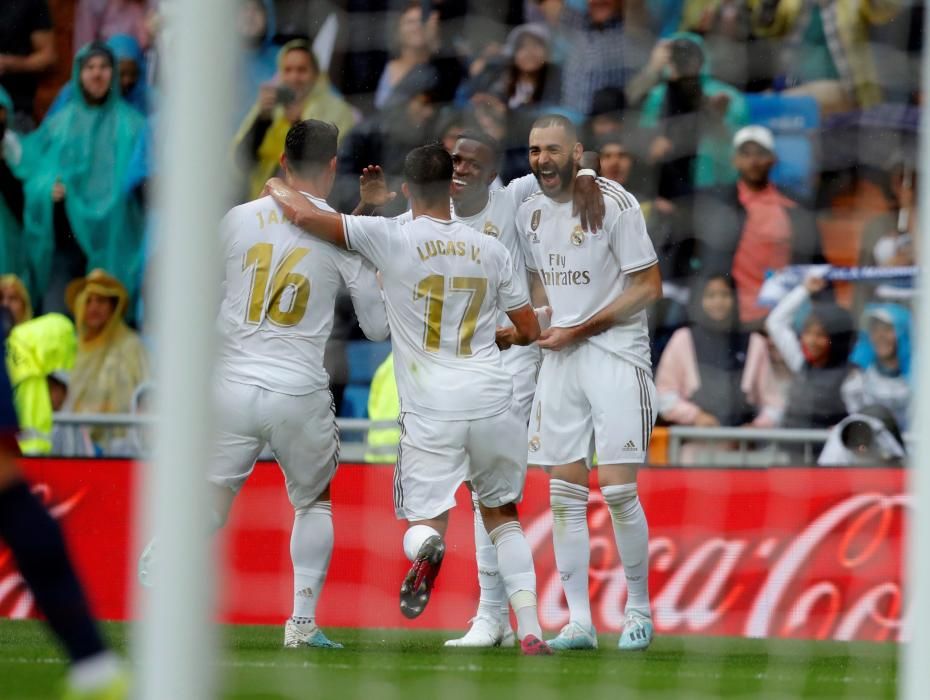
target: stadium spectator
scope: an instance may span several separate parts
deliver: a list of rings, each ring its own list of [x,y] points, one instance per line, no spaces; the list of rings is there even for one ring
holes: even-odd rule
[[[783,298],[767,318],[766,325],[769,334],[794,376],[788,394],[782,425],[791,428],[829,428],[839,423],[847,414],[841,390],[850,373],[849,356],[854,332],[854,324],[849,313],[834,303],[815,301],[804,319],[800,333],[796,333],[793,326],[794,319],[805,303],[826,288],[825,279],[810,277]]]
[[[392,52],[396,56],[388,61],[381,75],[375,92],[374,103],[376,108],[383,109],[388,103],[397,86],[417,67],[429,65],[431,59],[439,47],[440,36],[439,29],[439,12],[434,10],[424,22],[421,2],[414,2],[409,4],[399,17],[393,40]]]
[[[867,306],[857,342],[849,359],[854,368],[843,387],[843,398],[849,412],[858,411],[869,405],[879,405],[890,411],[901,430],[907,430],[910,424],[909,414],[912,394],[910,379],[911,361],[911,313],[897,304],[879,304]]]
[[[14,403],[20,427],[19,446],[25,455],[50,454],[53,444],[53,410],[59,410],[63,404],[60,379],[49,378],[56,373],[61,377],[72,369],[75,361],[76,346],[74,325],[66,316],[53,312],[14,326],[7,339],[6,363],[14,393]]]
[[[692,293],[689,326],[677,330],[672,336],[661,357],[656,374],[659,413],[669,423],[707,427],[736,426],[772,427],[778,424],[783,406],[782,399],[772,375],[765,338],[742,330],[739,320],[735,289],[732,279],[722,274],[699,281]]]
[[[751,30],[751,4],[740,0],[687,0],[684,4],[681,30],[694,33],[703,37],[713,66],[715,77],[742,90],[753,89],[764,89],[767,85],[755,79],[759,72],[771,76],[771,67],[762,65],[767,57],[772,60],[763,42],[754,42]]]
[[[818,466],[903,466],[907,453],[903,437],[892,413],[882,406],[867,406],[847,417],[832,429],[826,443],[817,460]]]
[[[575,110],[584,116],[590,114],[594,95],[601,88],[612,86],[623,88],[647,61],[637,41],[631,41],[625,27],[621,0],[589,0],[586,12],[580,12],[566,4],[562,9],[560,17],[561,28],[571,47],[566,57],[563,70],[562,103],[565,108]]]
[[[464,115],[460,110],[449,107],[442,110],[438,116],[435,131],[435,141],[442,144],[445,149],[451,154],[455,144],[461,134],[466,130],[467,120]]]
[[[332,88],[327,76],[322,74],[309,42],[297,39],[287,43],[279,50],[277,84],[264,84],[260,87],[258,100],[243,122],[235,139],[238,161],[249,175],[248,190],[250,199],[257,198],[267,180],[277,172],[287,132],[295,122],[311,118],[336,124],[343,139],[356,121],[351,108]]]
[[[28,138],[25,192],[25,237],[31,284],[45,292],[40,305],[44,312],[64,310],[64,288],[70,280],[85,273],[88,268],[103,267],[114,270],[133,297],[138,287],[142,262],[143,210],[137,198],[125,195],[123,187],[130,158],[145,124],[144,118],[121,98],[114,55],[106,45],[94,42],[80,50],[74,61],[72,81],[74,97]]]
[[[620,132],[625,129],[625,122],[624,113],[627,103],[622,89],[612,87],[600,88],[594,95],[590,117],[586,125],[586,143],[595,142],[597,138],[606,134]]]
[[[43,72],[52,67],[57,59],[51,18],[46,0],[4,0],[0,28],[0,85],[9,95],[13,103],[13,114],[9,115],[9,124],[17,131],[25,133],[34,129],[33,105],[39,78]]]
[[[158,0],[78,0],[74,22],[74,46],[81,47],[92,42],[105,42],[115,35],[126,34],[133,36],[144,51],[152,44],[152,37],[149,28],[149,15],[157,9]]]
[[[109,38],[106,43],[116,58],[120,85],[120,93],[123,99],[143,115],[148,115],[152,108],[149,87],[146,82],[146,63],[144,54],[138,42],[133,36],[126,34],[118,34]],[[73,96],[73,85],[69,82],[62,87],[49,109],[46,118],[59,111]]]
[[[18,135],[8,126],[14,115],[13,103],[7,92],[0,86],[0,272],[11,272],[24,277],[26,270],[22,231],[24,200],[23,182],[19,174],[19,168],[22,158],[22,146]]]
[[[234,123],[239,124],[243,120],[256,99],[261,85],[273,79],[277,69],[277,61],[279,48],[274,42],[276,27],[274,2],[270,0],[243,0],[239,8],[238,27],[242,53],[242,78],[237,84],[237,92]]]
[[[33,311],[30,294],[21,280],[16,274],[0,274],[0,306],[6,309],[10,314],[14,327],[33,318]]]
[[[359,174],[370,164],[380,164],[384,172],[389,190],[400,192],[404,159],[409,151],[425,142],[433,132],[432,126],[435,114],[434,98],[439,74],[430,66],[420,66],[409,73],[395,88],[391,98],[380,113],[372,114],[355,128],[340,144],[336,185],[329,199],[338,210],[351,211],[359,200],[358,194]],[[398,215],[407,206],[402,197],[397,197],[384,212]]]
[[[889,22],[897,15],[904,3],[899,0],[772,0],[752,5],[752,32],[756,37],[776,40],[781,50],[780,60],[781,82],[789,89],[787,94],[803,94],[813,96],[818,102],[824,115],[859,107],[871,107],[882,102],[882,92],[870,44],[871,27]]]
[[[859,265],[867,267],[875,266],[884,267],[910,266],[917,264],[915,247],[918,231],[917,227],[919,214],[917,193],[918,177],[914,156],[900,152],[892,157],[889,169],[889,187],[893,200],[893,207],[891,211],[878,214],[866,223],[859,242]],[[855,309],[862,310],[866,302],[874,297],[880,285],[860,280],[855,287]],[[908,280],[896,284],[911,286],[912,282]]]
[[[701,37],[681,32],[671,38],[667,55],[667,63],[662,69],[662,81],[650,90],[642,107],[641,126],[657,130],[650,149],[650,160],[660,167],[659,195],[672,199],[679,192],[733,182],[737,178],[730,159],[732,135],[748,122],[748,110],[744,95],[734,88],[711,77],[710,67]]]
[[[693,224],[698,236],[698,265],[705,274],[718,273],[732,274],[737,288],[740,318],[743,323],[760,322],[768,311],[757,305],[756,301],[767,272],[780,269],[791,264],[816,264],[825,262],[814,215],[779,191],[770,180],[771,171],[776,162],[775,141],[771,131],[761,126],[750,126],[739,130],[733,140],[733,163],[740,176],[737,184],[706,190],[697,197]]]
[[[509,34],[502,56],[489,62],[481,73],[470,80],[465,89],[468,94],[489,92],[500,97],[512,112],[529,108],[534,109],[557,105],[561,91],[561,77],[559,68],[551,63],[549,30],[542,24],[524,24],[513,29]]]
[[[125,324],[124,318],[129,300],[126,290],[119,280],[102,270],[96,269],[84,278],[76,279],[67,287],[67,301],[76,321],[78,347],[69,391],[68,408],[75,413],[130,413],[134,391],[149,377],[149,364],[146,352],[139,336]],[[106,452],[112,440],[125,437],[125,430],[97,428],[91,431],[92,440]]]

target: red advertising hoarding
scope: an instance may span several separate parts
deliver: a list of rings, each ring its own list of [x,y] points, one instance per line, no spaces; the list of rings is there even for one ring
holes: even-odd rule
[[[684,469],[662,467],[642,471],[639,488],[650,525],[650,585],[657,633],[885,640],[903,640],[906,635],[902,589],[903,519],[908,500],[903,469],[775,468],[762,470]],[[329,576],[317,611],[323,626],[402,627],[462,629],[475,610],[477,592],[469,499],[463,491],[447,537],[447,557],[430,607],[413,624],[399,613],[396,593],[408,565],[400,548],[404,525],[393,518],[391,468],[344,464],[333,485],[336,544]],[[130,617],[134,582],[132,492],[140,467],[124,460],[31,460],[24,463],[36,489],[61,522],[97,614],[109,620]],[[260,465],[236,502],[228,524],[220,538],[225,563],[218,575],[221,619],[231,622],[280,624],[290,612],[292,597],[289,545],[292,510],[285,495],[282,476],[275,465]],[[552,550],[547,478],[543,472],[531,471],[520,516],[535,555],[543,627],[555,630],[568,620]],[[598,491],[593,487],[590,512],[592,560],[591,591],[595,625],[603,633],[620,629],[626,583],[617,555],[611,523]],[[19,578],[7,551],[0,546],[0,616],[17,617],[35,616],[34,603]]]

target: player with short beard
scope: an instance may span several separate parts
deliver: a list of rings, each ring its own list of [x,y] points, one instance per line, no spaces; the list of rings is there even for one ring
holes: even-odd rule
[[[570,621],[550,644],[555,649],[596,649],[597,639],[591,618],[588,582],[590,548],[587,518],[589,471],[592,444],[597,450],[599,485],[610,512],[627,583],[626,619],[619,645],[622,650],[645,649],[652,640],[653,630],[648,591],[648,525],[637,494],[637,467],[644,462],[655,417],[655,400],[645,308],[661,297],[661,279],[654,250],[636,199],[620,186],[611,184],[603,190],[606,209],[603,229],[586,233],[570,205],[582,149],[572,123],[558,114],[539,117],[529,134],[530,164],[542,191],[524,201],[517,215],[517,228],[528,266],[540,272],[533,284],[544,289],[552,308],[552,325],[538,339],[544,354],[528,431],[529,462],[549,469],[555,556],[570,612]]]

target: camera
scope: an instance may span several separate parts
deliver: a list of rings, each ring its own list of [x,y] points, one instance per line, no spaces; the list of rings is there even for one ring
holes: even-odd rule
[[[296,92],[291,88],[285,85],[280,85],[276,87],[275,103],[283,106],[287,106],[293,103],[297,98]]]

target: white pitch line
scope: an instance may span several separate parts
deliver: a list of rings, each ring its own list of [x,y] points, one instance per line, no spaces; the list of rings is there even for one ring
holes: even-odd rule
[[[438,664],[433,665],[425,664],[399,666],[307,661],[298,662],[276,661],[225,660],[218,663],[220,667],[289,670],[348,671],[367,675],[371,672],[396,672],[400,671],[470,673],[512,675],[521,669],[498,667],[485,667],[472,663],[460,665]],[[763,672],[751,672],[735,669],[731,672],[705,672],[690,670],[641,667],[634,670],[609,666],[597,669],[597,676],[611,675],[661,677],[672,675],[688,680],[720,680],[738,678],[750,678],[761,681],[797,683],[798,675]],[[817,675],[816,680],[829,683],[867,685],[885,687],[886,683],[871,677],[833,676]],[[0,665],[29,665],[33,664],[66,665],[67,659],[51,657],[37,658],[15,657],[0,657]],[[552,666],[540,665],[532,669],[532,674],[567,675],[578,671],[566,665]]]

